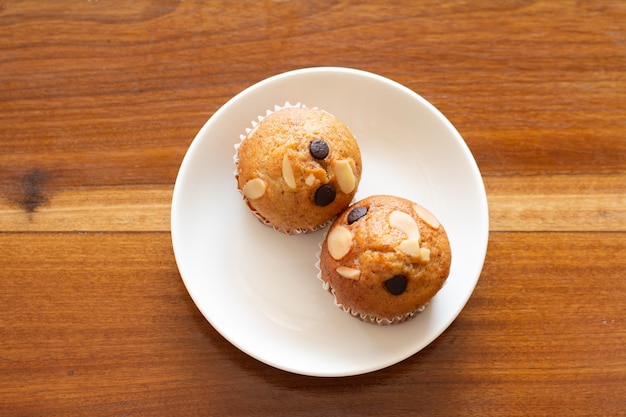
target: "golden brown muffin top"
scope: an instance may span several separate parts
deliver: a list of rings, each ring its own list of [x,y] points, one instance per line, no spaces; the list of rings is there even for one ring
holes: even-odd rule
[[[338,216],[329,229],[320,254],[320,266],[322,279],[329,283],[338,303],[360,314],[365,318],[369,316],[390,320],[414,311],[425,305],[440,289],[448,276],[451,263],[451,250],[445,230],[434,216],[424,208],[408,200],[389,195],[375,195],[355,203]]]
[[[362,169],[360,151],[356,140],[348,128],[339,120],[325,111],[308,108],[285,108],[270,114],[255,126],[239,146],[237,157],[237,181],[247,203],[258,215],[279,230],[307,229],[325,224],[349,205],[357,189]]]

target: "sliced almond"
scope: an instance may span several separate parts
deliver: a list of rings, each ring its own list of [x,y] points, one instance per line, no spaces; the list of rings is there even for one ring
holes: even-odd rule
[[[410,256],[416,257],[420,257],[421,253],[419,243],[419,241],[412,239],[405,239],[398,245],[398,249],[402,252]]]
[[[343,277],[347,279],[354,280],[359,280],[361,272],[360,270],[353,268],[346,267],[342,266],[336,268],[336,272]]]
[[[430,260],[430,249],[421,247],[423,248],[420,248],[420,255],[421,259],[425,262],[429,262]]]
[[[248,181],[243,187],[242,191],[245,196],[250,199],[255,199],[259,198],[264,195],[267,187],[266,182],[259,178],[255,178]]]
[[[352,245],[352,233],[346,228],[342,226],[337,226],[330,231],[327,237],[327,242],[328,250],[330,254],[335,260],[339,260],[343,258],[350,250]]]
[[[312,186],[315,182],[316,178],[313,174],[309,174],[305,180],[305,184],[308,186]]]
[[[346,194],[351,193],[354,189],[356,185],[356,178],[352,166],[350,159],[345,159],[343,160],[336,160],[332,163],[334,171],[336,175],[340,190]]]
[[[432,213],[425,208],[417,204],[413,206],[415,212],[425,223],[431,227],[436,230],[440,227],[440,223]]]
[[[420,237],[420,233],[416,222],[414,218],[410,215],[404,212],[398,210],[394,210],[389,216],[389,222],[391,226],[400,230],[406,234],[408,239],[415,240],[419,242]]]
[[[283,158],[282,165],[282,174],[285,181],[288,186],[292,189],[296,189],[296,183],[292,167],[287,154],[285,154]]]

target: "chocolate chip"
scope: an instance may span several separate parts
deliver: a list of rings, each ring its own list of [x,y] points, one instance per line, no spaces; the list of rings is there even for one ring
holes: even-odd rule
[[[385,286],[390,293],[397,296],[405,292],[407,285],[407,278],[402,275],[397,275],[389,279],[384,282]]]
[[[310,145],[310,152],[314,158],[319,159],[323,159],[327,157],[329,153],[329,148],[327,143],[323,140],[313,140]]]
[[[347,224],[351,224],[363,217],[367,212],[369,210],[365,207],[361,206],[357,206],[352,209],[349,213],[347,217]]]
[[[314,200],[316,205],[321,206],[326,206],[330,204],[334,201],[336,196],[336,192],[333,186],[328,184],[325,184],[318,188],[315,194]]]

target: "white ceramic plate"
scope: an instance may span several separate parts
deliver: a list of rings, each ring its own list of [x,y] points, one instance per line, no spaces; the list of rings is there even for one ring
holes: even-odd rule
[[[488,240],[488,211],[485,190],[477,165],[463,139],[448,120],[426,100],[400,84],[374,74],[353,69],[325,67],[303,69],[285,73],[264,80],[238,94],[217,111],[200,130],[183,160],[174,188],[171,217],[171,233],[176,260],[184,283],[196,305],[213,327],[235,346],[253,357],[274,367],[295,373],[316,376],[348,376],[377,370],[394,364],[418,352],[442,333],[459,314],[473,291],[483,266]],[[246,128],[268,109],[287,102],[325,109],[347,124],[359,141],[363,160],[363,174],[356,200],[375,194],[393,194],[413,200],[430,209],[445,226],[451,242],[453,260],[448,281],[423,313],[400,325],[379,326],[363,323],[334,306],[332,296],[322,288],[314,263],[325,231],[304,235],[287,236],[263,225],[249,212],[236,188],[233,158],[235,145]]]

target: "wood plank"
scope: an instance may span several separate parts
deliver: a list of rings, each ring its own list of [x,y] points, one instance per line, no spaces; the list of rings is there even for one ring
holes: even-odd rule
[[[592,175],[495,176],[484,177],[490,212],[490,228],[494,231],[626,231],[626,173],[620,174]]]
[[[484,174],[511,174],[616,172],[624,169],[626,150],[626,100],[623,84],[625,34],[621,29],[626,13],[622,4],[559,3],[515,1],[498,4],[441,4],[435,1],[403,8],[399,15],[393,5],[363,4],[355,8],[346,3],[282,4],[267,14],[262,3],[240,15],[214,1],[203,4],[192,2],[106,7],[93,1],[68,7],[37,2],[6,3],[3,8],[0,83],[3,87],[0,117],[0,193],[5,193],[26,174],[38,169],[49,173],[53,192],[69,186],[102,186],[172,182],[185,149],[207,118],[232,96],[265,77],[303,66],[326,64],[356,66],[397,80],[430,100],[455,124],[473,151]],[[249,60],[242,60],[239,48],[255,52]],[[416,27],[429,36],[414,43]],[[124,27],[111,42],[110,26]],[[344,19],[347,8],[359,18],[355,22]],[[541,35],[549,27],[553,31],[549,39]],[[289,35],[282,28],[286,21],[291,23]],[[442,28],[460,25],[464,26],[453,32]],[[354,48],[350,45],[362,45],[365,36],[368,47]],[[47,29],[37,30],[43,17]],[[315,47],[315,55],[301,53]],[[307,17],[303,24],[295,17]],[[263,62],[251,69],[251,62]],[[372,48],[385,53],[371,54]],[[310,56],[328,57],[320,61]],[[501,34],[495,43],[493,33]]]
[[[100,415],[145,413],[155,409],[159,414],[184,415],[202,410],[213,415],[298,415],[314,395],[316,407],[327,412],[367,415],[382,404],[389,415],[407,415],[408,411],[432,415],[548,415],[555,411],[580,415],[601,415],[605,411],[622,409],[626,391],[626,282],[623,278],[626,233],[493,233],[480,282],[463,312],[444,334],[423,351],[393,367],[357,377],[328,379],[303,377],[279,371],[250,358],[225,341],[197,311],[185,289],[173,262],[169,233],[54,233],[24,234],[0,233],[0,306],[0,398],[6,415]]]
[[[153,185],[148,186],[86,187],[72,189],[47,196],[30,211],[24,203],[20,205],[0,198],[0,231],[27,231],[31,232],[50,231],[170,231],[170,214],[173,185]]]
[[[626,231],[626,174],[607,175],[549,176],[484,176],[490,212],[490,230],[496,231]],[[169,231],[171,201],[173,186],[167,185],[146,186],[84,187],[74,188],[45,197],[30,211],[23,201],[20,205],[6,199],[0,199],[0,231]]]

